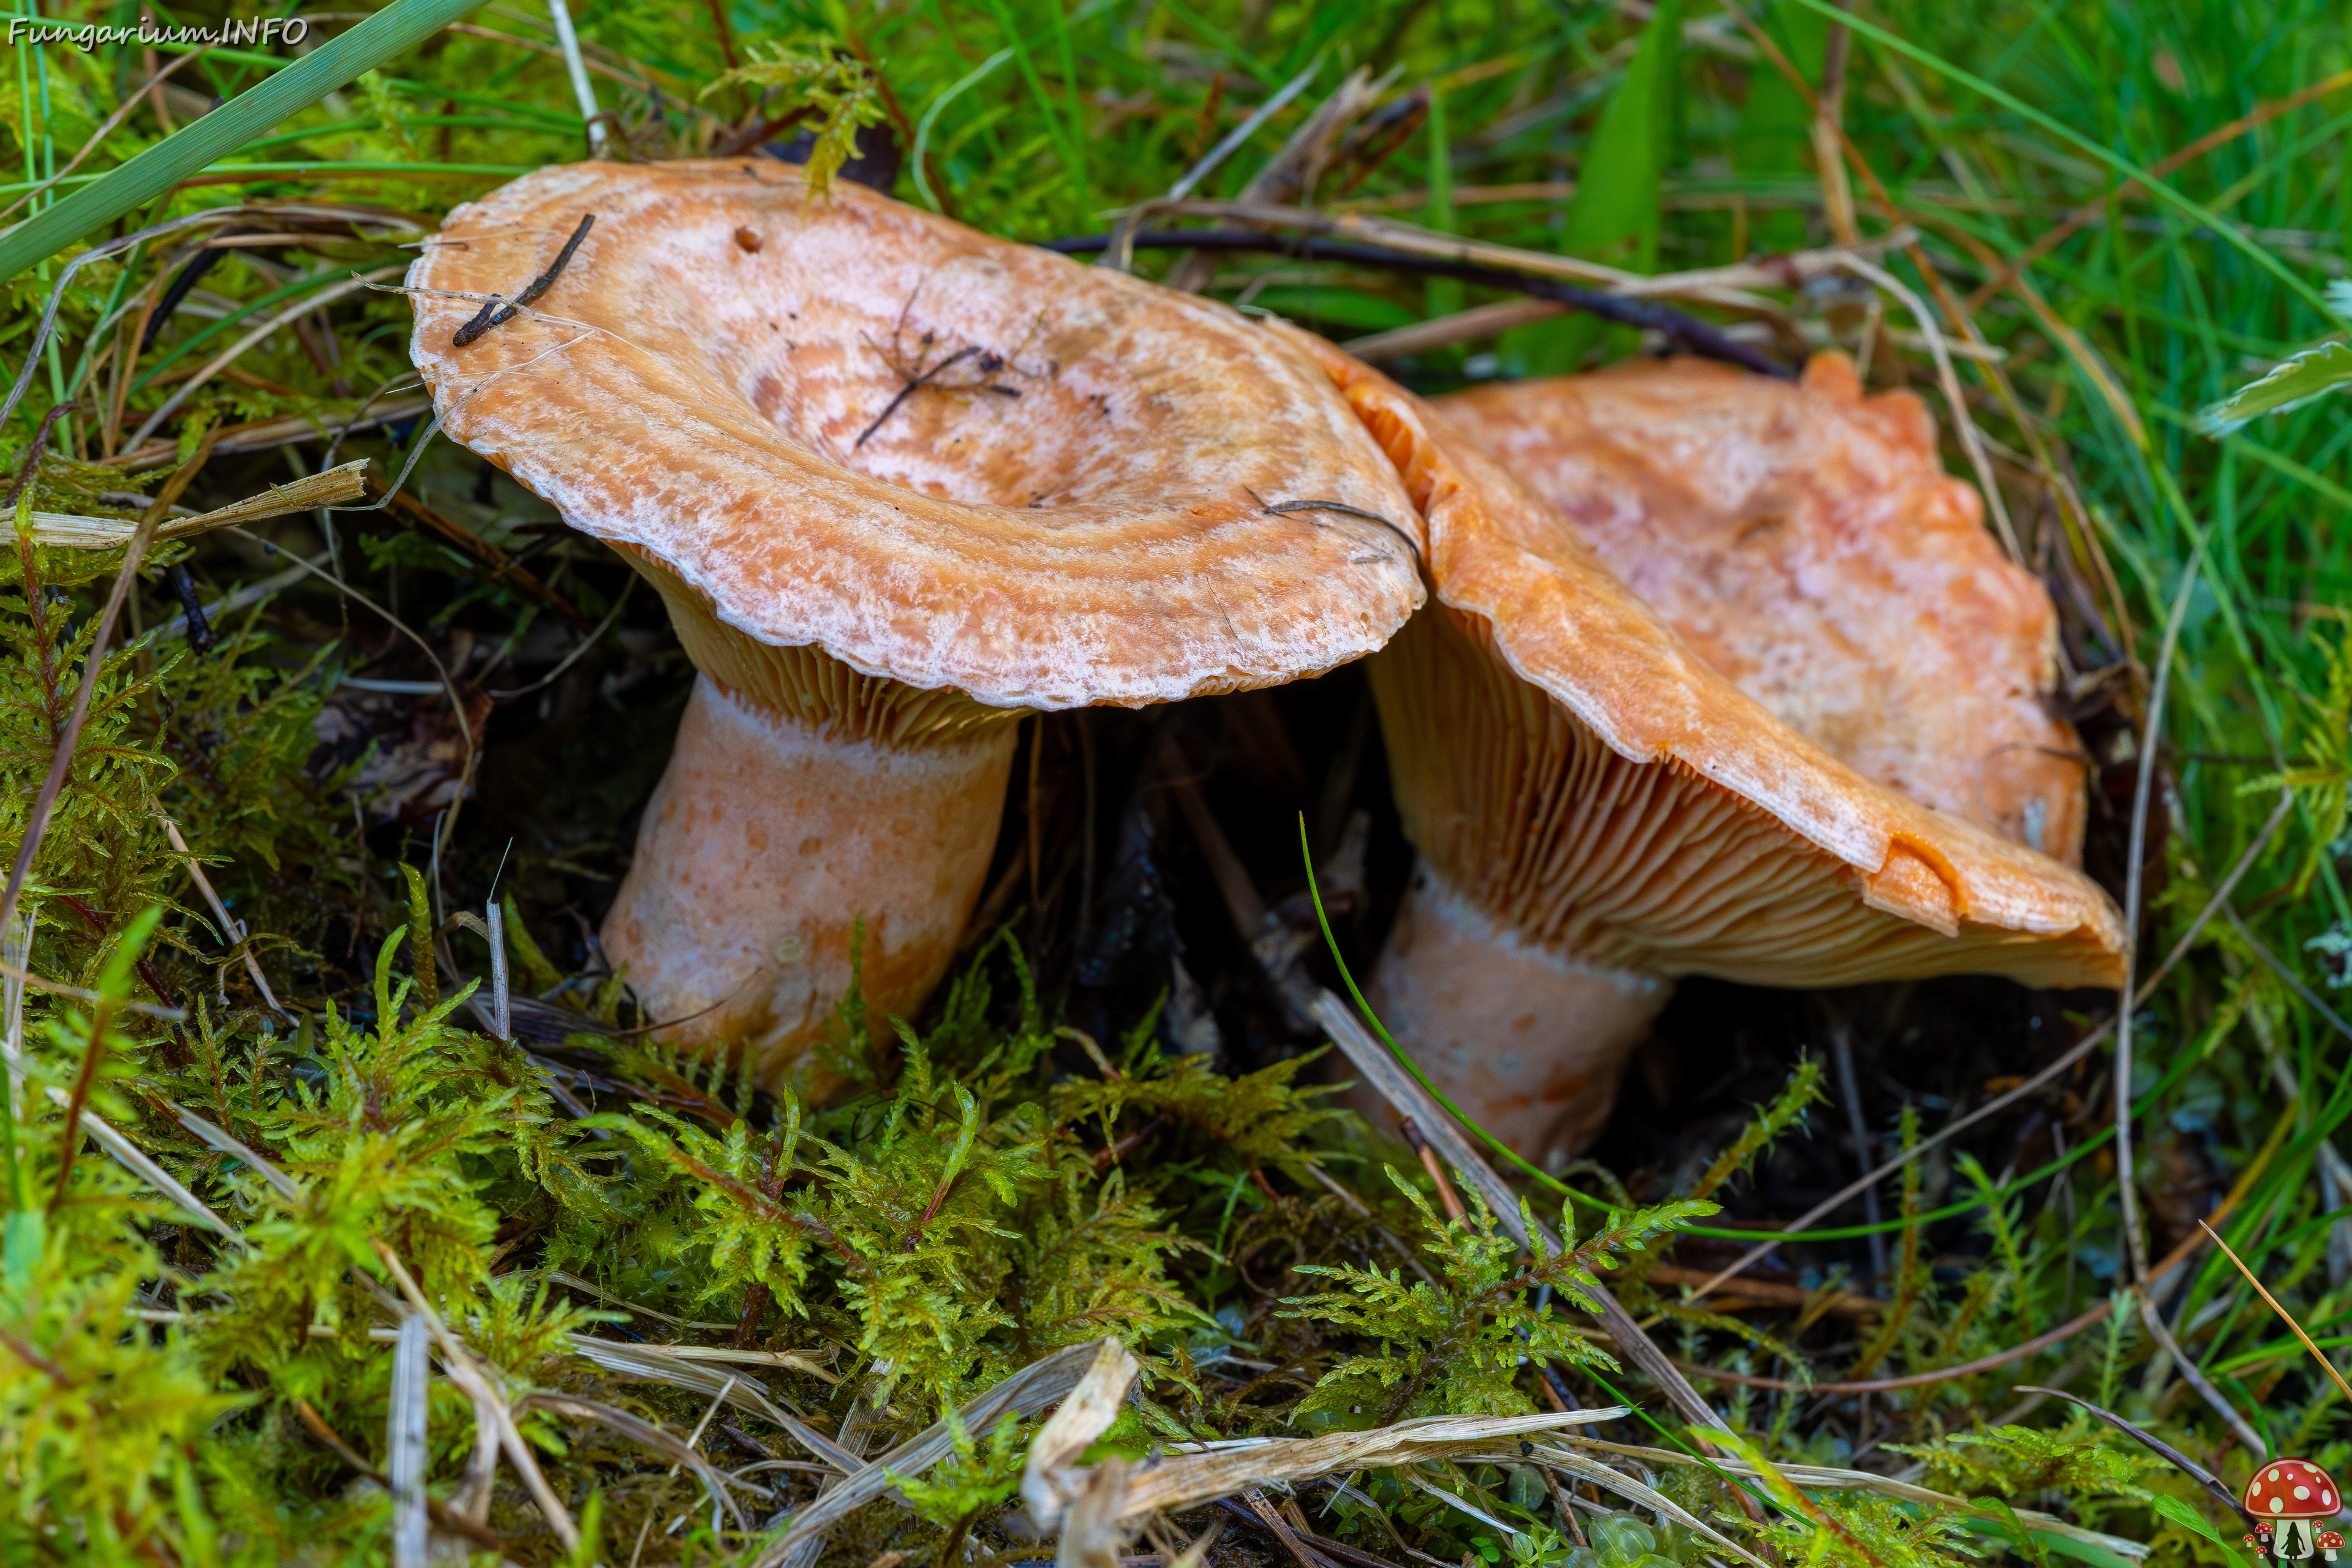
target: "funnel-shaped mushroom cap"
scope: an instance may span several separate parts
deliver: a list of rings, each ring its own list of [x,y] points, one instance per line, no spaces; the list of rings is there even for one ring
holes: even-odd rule
[[[1429,570],[1438,605],[1416,619],[1371,666],[1408,834],[1447,883],[1517,938],[1582,963],[1662,976],[1705,973],[1763,984],[1810,986],[1956,973],[1990,973],[2053,987],[2117,984],[2125,934],[2114,904],[2079,872],[1864,779],[1743,694],[1611,574],[1572,525],[1407,392],[1331,347],[1315,350],[1391,455],[1426,519]]]
[[[2056,615],[2041,584],[2006,559],[1984,527],[1980,497],[1938,465],[1933,419],[1916,397],[1901,391],[1865,398],[1850,360],[1817,355],[1799,385],[1691,359],[1631,361],[1597,374],[1488,385],[1438,400],[1444,417],[1573,521],[1604,563],[1710,663],[1785,723],[1872,781],[2057,858],[2078,864],[2085,802],[2079,741],[2039,700],[2055,679]]]
[[[1135,704],[1286,682],[1379,648],[1421,602],[1419,521],[1385,457],[1313,360],[1286,338],[1219,305],[975,233],[850,184],[813,199],[793,167],[761,160],[543,169],[457,211],[410,273],[417,307],[412,350],[448,432],[625,554],[658,586],[701,679],[602,933],[605,950],[673,1038],[751,1042],[772,1079],[825,1035],[854,973],[877,1014],[913,1016],[943,973],[980,895],[1011,759],[1015,710]],[[564,254],[569,263],[528,313],[456,343],[483,295],[515,296]]]
[[[814,199],[792,166],[761,159],[545,168],[456,211],[408,276],[415,289],[512,296],[545,268],[584,214],[597,221],[537,310],[454,347],[475,300],[418,295],[413,352],[451,437],[499,463],[577,527],[651,559],[736,631],[770,647],[815,646],[859,671],[1003,708],[1143,703],[1283,682],[1358,658],[1382,645],[1420,600],[1412,512],[1386,462],[1311,362],[1279,335],[1220,305],[969,230],[848,184]]]
[[[2263,1466],[2251,1477],[2244,1494],[2243,1508],[2259,1520],[2329,1518],[2335,1516],[2343,1507],[2343,1497],[2327,1473],[2309,1461],[2280,1458]]]

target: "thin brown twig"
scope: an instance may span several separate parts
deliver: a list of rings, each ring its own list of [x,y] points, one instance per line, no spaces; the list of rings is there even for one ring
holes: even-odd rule
[[[389,493],[384,486],[370,478],[366,482],[367,490],[379,497],[379,508],[453,546],[484,568],[492,581],[504,583],[558,614],[582,634],[593,630],[593,624],[569,598],[546,584],[538,575],[519,563],[503,550],[409,495]]]
[[[150,959],[142,954],[136,962],[136,969],[163,1007],[177,1010],[179,999]],[[102,942],[109,932],[109,927],[104,918],[81,899],[69,894],[57,894],[58,900],[81,917],[92,929],[95,937]]]
[[[2352,1384],[2320,1351],[2299,1322],[2283,1308],[2223,1238],[2205,1220],[2200,1219],[2200,1226],[2320,1364],[2348,1400],[2352,1402]]]
[[[78,1381],[58,1364],[31,1343],[11,1331],[0,1328],[0,1345],[4,1345],[16,1357],[43,1373],[61,1386],[71,1386]]]
[[[716,29],[723,63],[730,72],[738,67],[736,48],[730,19],[728,0],[708,0],[708,7]]]
[[[389,1492],[391,1488],[387,1476],[371,1465],[332,1428],[306,1399],[295,1400],[296,1415],[313,1436],[331,1449],[347,1466]],[[455,1511],[427,1496],[425,1503],[434,1523],[446,1532],[464,1536],[488,1550],[503,1552],[509,1548],[506,1540],[488,1526]]]
[[[1407,1115],[1401,1121],[1401,1131],[1433,1183],[1442,1205],[1451,1222],[1460,1223],[1465,1219],[1466,1212],[1416,1119]]]
[[[451,342],[455,347],[467,347],[488,331],[526,311],[560,279],[577,250],[593,227],[594,214],[584,215],[548,268],[537,276],[509,302],[493,293],[476,315],[454,331]]]
[[[853,444],[853,449],[859,449],[916,392],[931,384],[939,374],[964,360],[981,353],[980,345],[974,344],[957,351],[926,370],[922,370],[908,379],[887,405],[860,434]]]
[[[37,476],[55,425],[78,406],[77,401],[69,400],[55,405],[47,411],[26,452],[21,470],[0,502],[0,510],[13,512]]]
[[[66,1104],[66,1118],[61,1135],[59,1169],[48,1212],[52,1219],[68,1198],[71,1175],[78,1162],[82,1118],[104,1051],[105,1041],[116,999],[101,994],[90,1014],[89,1040],[81,1052],[78,1071]]]

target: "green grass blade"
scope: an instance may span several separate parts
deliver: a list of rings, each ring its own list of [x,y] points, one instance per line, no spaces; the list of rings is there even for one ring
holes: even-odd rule
[[[1339,950],[1322,903],[1307,834],[1306,818],[1302,812],[1299,821],[1302,857],[1307,870],[1307,885],[1326,945],[1361,1016],[1369,1023],[1380,1040],[1421,1086],[1445,1110],[1506,1160],[1548,1187],[1563,1195],[1613,1213],[1607,1205],[1572,1188],[1518,1154],[1458,1107],[1427,1076],[1415,1059],[1399,1045],[1363,995]]]
[[[1577,188],[1567,213],[1562,250],[1642,272],[1654,268],[1660,229],[1663,175],[1669,151],[1681,17],[1680,0],[1667,0],[1657,8],[1622,83],[1612,95],[1580,163]]]
[[[480,0],[400,0],[136,157],[97,182],[17,226],[0,240],[0,280],[14,277],[71,244],[81,236],[161,195],[180,181],[236,151],[367,71],[402,54],[478,5]]]
[[[1626,75],[1612,95],[1580,163],[1577,188],[1567,211],[1560,252],[1643,273],[1654,270],[1661,228],[1664,172],[1671,151],[1681,21],[1680,0],[1664,0],[1649,22]],[[1555,375],[1574,372],[1606,331],[1594,318],[1576,314],[1540,323],[1507,335],[1504,352],[1516,374]]]
[[[1427,152],[1426,196],[1423,220],[1425,226],[1437,233],[1453,232],[1455,226],[1451,139],[1445,91],[1436,89],[1432,93],[1425,130]],[[1461,310],[1465,300],[1464,285],[1456,279],[1432,279],[1423,286],[1426,314],[1434,318]]]
[[[930,137],[940,112],[957,98],[979,83],[1016,54],[1014,49],[1010,47],[1000,49],[938,94],[921,115],[910,159],[913,180],[923,201],[934,213],[945,210],[929,184],[925,167]]]
[[[2014,112],[2188,216],[2249,257],[2317,310],[2332,314],[2327,299],[2262,246],[2223,218],[2158,177],[1999,87],[1885,29],[1836,7],[1830,0],[1793,0]]]
[[[2331,341],[2291,356],[2266,374],[2197,413],[2196,426],[2210,436],[2228,435],[2261,416],[2288,411],[2352,383],[2352,347]]]

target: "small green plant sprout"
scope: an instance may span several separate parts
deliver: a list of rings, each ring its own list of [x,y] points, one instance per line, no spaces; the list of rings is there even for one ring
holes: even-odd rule
[[[2138,1482],[2160,1462],[2121,1447],[2079,1419],[2064,1428],[2046,1429],[2011,1425],[1982,1432],[1956,1434],[1934,1443],[1895,1448],[1922,1464],[1939,1485],[1961,1493],[2023,1497],[2046,1491],[2074,1496],[2119,1496],[2139,1500],[2147,1496]]]
[[[2287,791],[2312,825],[2308,843],[2296,860],[2292,885],[2294,899],[2306,899],[2315,881],[2352,847],[2347,840],[2347,825],[2352,825],[2352,634],[2339,627],[2332,634],[2315,624],[2311,634],[2315,651],[2325,656],[2325,678],[2315,689],[2297,689],[2290,712],[2292,745],[2285,768],[2256,775],[2239,786],[2242,795],[2269,799]],[[2305,951],[2319,952],[2322,971],[2333,987],[2352,984],[2352,970],[2347,963],[2346,923],[2340,911],[2329,932],[2305,944]]]
[[[2179,1499],[2158,1493],[2150,1499],[2152,1508],[2169,1521],[2211,1542],[2225,1552],[2234,1555],[2231,1548],[2205,1514]],[[2253,1544],[2254,1537],[2245,1537],[2244,1544]]]
[[[1755,1162],[1778,1138],[1793,1127],[1801,1126],[1810,1106],[1824,1102],[1820,1065],[1809,1056],[1801,1059],[1779,1095],[1747,1123],[1739,1137],[1718,1154],[1688,1195],[1696,1199],[1708,1199],[1726,1184],[1748,1171]]]
[[[806,189],[813,196],[824,197],[842,166],[857,155],[857,131],[886,119],[874,70],[857,59],[821,43],[812,47],[763,39],[749,46],[750,62],[722,74],[701,90],[697,101],[706,101],[724,89],[740,86],[782,89],[799,100],[796,114],[809,121],[814,142],[804,166]]]
[[[1531,1408],[1515,1378],[1522,1358],[1615,1369],[1614,1360],[1570,1328],[1565,1320],[1533,1306],[1532,1295],[1547,1285],[1569,1304],[1594,1310],[1582,1288],[1599,1283],[1596,1270],[1717,1209],[1712,1203],[1682,1200],[1618,1216],[1582,1242],[1553,1254],[1532,1222],[1533,1253],[1523,1258],[1475,1188],[1469,1194],[1472,1209],[1459,1222],[1443,1220],[1410,1181],[1390,1167],[1389,1178],[1418,1212],[1427,1237],[1423,1250],[1436,1267],[1433,1277],[1408,1281],[1405,1271],[1303,1264],[1298,1272],[1333,1278],[1343,1289],[1310,1297],[1286,1299],[1286,1317],[1312,1319],[1372,1341],[1375,1352],[1349,1358],[1323,1376],[1301,1403],[1299,1416],[1318,1415],[1340,1428],[1382,1426],[1422,1415],[1515,1415]],[[1573,1238],[1572,1215],[1563,1205],[1561,1235]]]
[[[955,1453],[923,1477],[889,1475],[916,1514],[950,1531],[937,1558],[941,1563],[957,1561],[958,1550],[973,1523],[1014,1495],[1021,1482],[1028,1447],[1026,1424],[1018,1413],[1007,1412],[985,1438],[976,1440],[952,1405],[945,1415]]]

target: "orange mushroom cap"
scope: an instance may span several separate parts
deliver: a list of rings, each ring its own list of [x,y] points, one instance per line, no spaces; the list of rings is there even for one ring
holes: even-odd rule
[[[553,503],[572,525],[657,563],[656,582],[692,591],[725,626],[769,647],[817,647],[856,670],[1003,709],[1139,704],[1286,682],[1354,659],[1382,645],[1419,603],[1418,521],[1381,454],[1307,357],[1283,337],[1219,304],[979,233],[849,184],[814,199],[793,166],[758,159],[547,167],[455,210],[409,274],[416,315],[412,352],[449,435]],[[586,212],[595,226],[536,310],[457,348],[450,340],[486,294],[512,293],[539,272]]]
[[[2333,1517],[2342,1510],[2343,1497],[2332,1479],[2317,1466],[2302,1459],[2279,1459],[2261,1467],[2249,1480],[2242,1501],[2245,1510],[2260,1519],[2310,1519]]]
[[[1605,564],[1714,666],[1775,716],[1874,782],[2068,863],[2078,863],[2086,798],[2078,738],[2041,700],[2055,681],[2056,616],[2042,584],[2007,559],[1987,530],[1978,492],[1940,467],[1932,415],[1907,391],[1866,396],[1851,361],[1839,353],[1817,354],[1799,384],[1779,381],[1688,358],[1633,360],[1593,374],[1486,385],[1436,400],[1446,419],[1571,519]]]
[[[414,267],[414,355],[446,432],[623,553],[658,587],[700,679],[603,933],[606,951],[671,1037],[755,1042],[772,1079],[824,1034],[854,973],[877,1015],[912,1016],[941,977],[979,897],[1009,769],[1018,710],[1131,705],[1286,683],[1378,649],[1422,603],[1420,520],[1385,457],[1313,360],[1286,337],[1222,305],[982,234],[848,184],[814,198],[794,167],[758,159],[543,168],[455,211]],[[544,271],[589,214],[595,220],[532,310],[457,344],[485,295],[511,296]]]
[[[1409,837],[1483,911],[1528,942],[1591,963],[1664,976],[1704,973],[1758,984],[1803,986],[1982,972],[2057,987],[2118,984],[2125,932],[2113,901],[2077,871],[1862,777],[1740,692],[1611,574],[1572,524],[1420,401],[1378,373],[1301,332],[1396,462],[1426,520],[1435,605],[1372,664]]]

